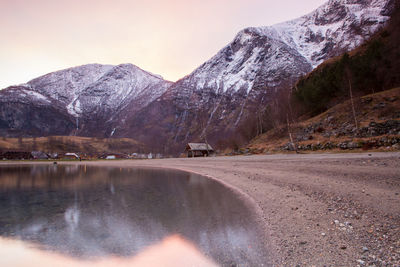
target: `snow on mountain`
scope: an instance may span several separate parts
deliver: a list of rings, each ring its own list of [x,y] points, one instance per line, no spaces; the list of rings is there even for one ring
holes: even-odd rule
[[[309,61],[311,65],[315,68],[327,58],[333,56],[329,54],[329,48],[348,51],[354,48],[370,37],[373,33],[387,21],[389,17],[383,14],[388,1],[376,0],[363,1],[357,0],[331,0],[313,12],[300,18],[287,22],[268,27],[259,28],[259,31],[263,34],[276,37],[295,49],[305,58]]]
[[[146,90],[151,90],[151,94],[148,98],[142,105],[147,104],[162,94],[167,88],[169,84],[160,77],[145,71],[131,64],[122,64],[117,66],[94,64],[90,64],[51,73],[35,79],[27,83],[25,86],[34,91],[64,104],[67,109],[69,114],[75,117],[80,117],[86,112],[94,112],[105,108],[112,111],[122,108],[124,104],[137,98],[146,93]]]
[[[177,147],[184,142],[201,139],[207,131],[210,140],[219,141],[222,136],[229,136],[241,123],[264,108],[269,101],[274,101],[278,91],[291,88],[300,77],[307,74],[325,60],[355,48],[384,25],[389,18],[391,0],[330,0],[311,13],[294,20],[265,27],[250,27],[239,32],[232,42],[219,51],[216,55],[185,77],[173,84],[161,98],[153,102],[137,117],[133,116],[122,133],[127,134],[134,132],[137,136],[146,128],[143,140],[164,130],[168,141]],[[150,130],[156,128],[156,133]]]
[[[24,85],[14,86],[8,88],[1,91],[1,102],[12,102],[18,100],[18,102],[26,103],[30,103],[32,101],[40,105],[46,105],[51,104],[51,99],[44,95],[32,90],[30,87],[25,84]]]
[[[92,135],[91,131],[99,130],[99,133],[106,131],[106,123],[116,118],[123,109],[129,106],[131,113],[139,110],[163,94],[172,83],[165,81],[161,77],[145,71],[131,64],[122,64],[117,66],[94,64],[89,64],[58,71],[39,77],[19,86],[13,86],[0,91],[1,97],[0,106],[13,109],[8,103],[17,102],[23,104],[29,104],[33,106],[46,106],[50,109],[54,109],[70,117],[76,133],[83,132],[87,135]],[[20,120],[15,118],[10,119],[10,112],[4,112],[4,118],[0,118],[0,124],[4,121],[5,128],[11,121]],[[72,129],[69,125],[64,129]],[[67,131],[66,135],[72,133]],[[94,116],[98,120],[93,120]]]
[[[213,88],[216,93],[235,92],[244,90],[249,93],[259,75],[263,75],[271,70],[276,74],[282,68],[289,67],[294,64],[302,64],[296,75],[305,73],[316,67],[325,60],[329,58],[350,50],[361,44],[365,40],[388,20],[389,16],[385,15],[388,0],[330,0],[311,13],[300,18],[271,26],[245,29],[238,33],[234,40],[216,55],[185,78],[189,82],[184,82],[185,86],[198,90]],[[262,86],[273,86],[272,82]],[[262,64],[269,60],[268,64]]]
[[[158,76],[142,70],[132,64],[110,65],[90,64],[50,73],[35,79],[23,85],[8,88],[0,92],[0,131],[7,133],[11,127],[17,135],[22,128],[24,133],[35,135],[52,134],[80,134],[90,136],[100,136],[139,137],[154,146],[162,147],[164,142],[170,142],[178,148],[182,146],[178,143],[196,139],[205,134],[215,141],[222,136],[228,136],[247,115],[256,113],[269,101],[273,101],[275,93],[291,87],[301,76],[306,74],[325,60],[356,47],[385,24],[389,18],[390,6],[395,0],[330,0],[311,13],[294,20],[270,26],[246,28],[238,33],[234,40],[222,49],[213,57],[184,78],[173,84]],[[29,130],[33,124],[25,124],[26,116],[35,118],[35,133]],[[55,124],[57,118],[63,118],[63,124]],[[47,120],[58,126],[51,127]],[[47,129],[44,133],[40,133],[41,128]]]
[[[54,100],[61,102],[67,106],[73,102],[89,85],[96,81],[113,68],[111,65],[90,64],[76,67],[75,67],[50,73],[32,80],[23,86],[25,86]],[[76,115],[71,107],[69,110],[74,115]]]
[[[145,95],[147,96],[146,100],[137,105],[136,108],[139,109],[155,99],[165,92],[170,83],[165,81],[158,76],[146,72],[131,64],[123,64],[114,67],[97,80],[86,87],[84,91],[80,92],[73,101],[69,103],[70,110],[75,116],[79,116],[83,113],[89,113],[98,112],[100,109],[112,112],[123,108],[136,99],[140,99]]]

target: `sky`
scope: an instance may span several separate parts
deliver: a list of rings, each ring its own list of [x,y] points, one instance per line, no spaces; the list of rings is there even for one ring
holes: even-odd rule
[[[167,80],[175,81],[189,74],[230,42],[240,30],[247,27],[271,25],[305,15],[324,3],[324,0],[175,0],[0,0],[0,88],[27,82],[32,79],[50,72],[90,63],[111,64],[133,63],[143,69],[162,76]]]

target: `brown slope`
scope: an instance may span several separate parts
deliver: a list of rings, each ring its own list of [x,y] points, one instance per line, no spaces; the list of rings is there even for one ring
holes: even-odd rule
[[[26,138],[8,138],[2,137],[0,140],[0,152],[13,151],[28,151],[26,152],[36,151],[64,153],[71,152],[80,153],[90,155],[100,155],[106,153],[121,153],[130,154],[136,152],[143,152],[143,145],[135,140],[127,138],[96,138],[73,136],[48,136],[50,137]]]
[[[354,151],[361,150],[372,150],[376,149],[383,150],[396,151],[400,150],[400,88],[396,88],[390,90],[368,95],[355,99],[355,107],[358,130],[355,125],[350,100],[337,105],[323,113],[312,118],[301,122],[290,125],[290,130],[295,144],[298,148],[298,151],[318,151],[334,150],[343,151],[350,150]],[[271,130],[251,141],[248,147],[249,152],[262,153],[269,152],[288,151],[293,150],[290,144],[289,134],[287,125],[282,125],[276,129]]]

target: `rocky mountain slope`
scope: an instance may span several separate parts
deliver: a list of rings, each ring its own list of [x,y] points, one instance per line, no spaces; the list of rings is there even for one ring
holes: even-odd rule
[[[0,135],[14,136],[19,135],[47,135],[54,134],[117,137],[131,137],[147,144],[149,149],[167,153],[180,151],[184,142],[208,139],[211,143],[223,145],[222,141],[233,134],[238,135],[240,128],[259,113],[268,102],[275,101],[277,92],[292,87],[299,78],[309,72],[325,60],[359,45],[386,22],[389,18],[391,9],[395,0],[330,0],[315,11],[300,18],[268,27],[248,28],[240,31],[233,41],[189,75],[173,84],[129,64],[116,66],[88,65],[48,74],[31,81],[24,85],[8,88],[0,92]]]
[[[397,71],[400,67],[400,3],[399,3],[387,25],[361,46],[349,52],[325,62],[305,77],[299,80],[292,90],[292,106],[296,106],[296,115],[290,117],[289,123],[286,122],[265,133],[258,136],[247,145],[245,149],[240,149],[240,153],[257,153],[291,151],[295,150],[300,151],[353,150],[369,150],[396,151],[400,150],[400,73]],[[280,112],[287,113],[285,109]]]
[[[262,153],[292,151],[325,151],[332,150],[336,151],[355,150],[367,150],[374,149],[382,151],[400,151],[400,88],[395,88],[377,93],[368,95],[355,99],[355,106],[357,125],[355,125],[350,100],[344,102],[336,105],[325,112],[307,120],[296,123],[290,125],[290,131],[293,139],[293,143],[290,142],[287,125],[282,125],[263,134],[257,137],[245,148],[239,150],[239,153]]]
[[[298,81],[292,91],[295,98],[303,107],[303,113],[311,114],[315,115],[349,98],[349,85],[351,84],[352,92],[353,96],[360,96],[385,90],[400,86],[400,73],[395,70],[400,69],[400,2],[397,2],[398,7],[394,10],[391,18],[383,29],[379,31],[371,38],[360,46],[349,52],[325,62],[306,76]]]
[[[336,56],[359,45],[388,20],[393,1],[371,0],[330,0],[312,13],[291,21],[267,27],[243,29],[234,40],[192,73],[172,85],[165,94],[129,120],[120,132],[124,135],[134,133],[136,137],[146,142],[146,138],[156,135],[167,141],[169,147],[177,151],[185,141],[208,138],[214,144],[232,135],[242,123],[246,123],[249,117],[254,117],[266,103],[275,99],[276,92],[292,86],[301,77],[330,57]]]
[[[1,91],[0,106],[0,135],[12,136],[80,135],[93,136],[112,136],[115,131],[113,125],[115,119],[122,111],[129,111],[131,114],[139,110],[164,93],[171,83],[164,80],[160,77],[147,72],[131,64],[123,64],[118,66],[91,64],[50,73],[18,86],[12,86]]]

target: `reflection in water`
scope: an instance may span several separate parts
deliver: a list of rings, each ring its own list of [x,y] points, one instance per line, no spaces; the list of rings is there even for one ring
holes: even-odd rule
[[[43,248],[81,258],[93,258],[115,256],[131,256],[173,234],[178,234],[194,243],[206,255],[223,265],[239,264],[254,265],[266,263],[265,254],[262,244],[262,236],[256,226],[245,204],[227,189],[218,183],[194,174],[169,170],[141,169],[129,169],[77,166],[34,166],[0,167],[0,236],[14,238],[35,242]]]
[[[127,266],[144,267],[185,267],[189,266],[208,267],[216,267],[217,265],[210,260],[206,258],[190,243],[178,236],[172,236],[167,238],[160,243],[155,244],[141,252],[137,255],[130,257],[123,258],[115,256],[111,256],[104,259],[88,260],[84,260],[74,259],[67,256],[52,252],[40,250],[29,245],[29,244],[2,238],[0,236],[0,266],[21,266],[38,267],[47,266],[68,267],[72,266],[77,267],[103,267]]]

